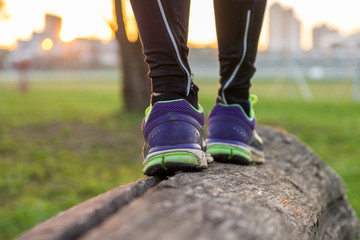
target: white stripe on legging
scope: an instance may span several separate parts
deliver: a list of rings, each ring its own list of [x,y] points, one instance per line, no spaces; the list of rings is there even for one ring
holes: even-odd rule
[[[179,50],[177,46],[176,42],[172,33],[166,17],[164,9],[162,5],[161,0],[157,0],[160,10],[162,17],[166,27],[168,33],[175,50],[178,60],[182,67],[185,71],[187,75],[188,80],[187,91],[187,95],[189,95],[190,91],[191,79],[191,75],[189,71],[185,66],[180,56]]]
[[[246,25],[245,30],[243,44],[244,44],[243,49],[243,53],[242,57],[240,61],[236,67],[232,74],[224,86],[222,92],[222,98],[225,104],[227,104],[227,100],[226,100],[224,92],[228,87],[235,77],[243,62],[246,54],[247,48],[247,42],[248,32],[250,20],[251,14],[251,10],[248,10],[247,15]]]

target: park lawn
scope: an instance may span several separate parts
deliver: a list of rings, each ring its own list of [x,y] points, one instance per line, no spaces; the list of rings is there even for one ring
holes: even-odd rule
[[[0,87],[0,202],[1,206],[0,217],[0,239],[13,237],[65,209],[103,192],[142,177],[141,168],[141,149],[143,141],[140,126],[144,112],[125,112],[119,99],[117,82],[111,81],[102,82],[98,81],[90,82],[70,81],[66,82],[34,82],[29,93],[22,96],[11,86]],[[315,102],[303,102],[295,86],[279,83],[255,82],[253,90],[261,99],[255,107],[259,124],[264,124],[284,128],[308,144],[316,153],[336,170],[346,183],[349,201],[360,216],[360,197],[358,183],[360,179],[360,167],[357,161],[360,155],[360,151],[358,147],[360,127],[360,105],[350,101],[350,89],[347,83],[315,83],[310,85],[315,97]],[[212,109],[217,86],[216,81],[199,81],[200,89],[200,101],[207,113]]]

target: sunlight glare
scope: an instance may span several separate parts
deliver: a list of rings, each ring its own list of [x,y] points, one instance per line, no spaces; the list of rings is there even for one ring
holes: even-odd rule
[[[206,0],[191,1],[190,19],[189,30],[189,42],[191,46],[201,47],[208,46],[214,46],[216,43],[216,33],[215,26],[214,13],[212,1],[210,2]]]
[[[48,51],[52,49],[53,47],[53,43],[52,39],[48,38],[46,38],[42,41],[41,46],[44,51]]]
[[[64,43],[68,43],[74,40],[76,38],[70,34],[66,33],[68,32],[62,31],[61,30],[60,37],[61,41],[66,42]]]
[[[22,0],[6,0],[6,10],[10,17],[6,20],[0,21],[0,47],[9,48],[16,47],[16,40],[30,40],[33,32],[41,32],[44,26],[44,14],[48,13],[57,15],[62,17],[62,27],[60,35],[62,41],[68,42],[76,38],[94,38],[108,41],[114,37],[114,32],[110,28],[108,23],[113,21],[113,0],[64,0],[60,1],[52,0],[35,0],[36,4],[32,1]],[[325,23],[339,30],[340,34],[344,35],[359,32],[360,28],[359,21],[355,21],[360,4],[360,1],[350,0],[343,0],[340,12],[338,0],[319,0],[315,1],[307,0],[302,1],[294,0],[268,0],[267,9],[275,2],[294,8],[295,13],[303,23],[301,31],[301,44],[304,49],[310,49],[312,45],[312,30],[313,26]],[[216,46],[216,36],[213,5],[211,0],[193,0],[191,4],[189,31],[189,44],[192,46]],[[137,35],[137,29],[134,18],[129,10],[131,7],[128,0],[124,0],[125,7],[124,8],[124,19],[127,23],[126,29],[127,35],[130,41],[136,41]],[[264,21],[263,33],[260,42],[260,49],[265,49],[268,42],[268,11]],[[318,14],[320,8],[322,14]]]
[[[123,18],[125,25],[125,29],[127,37],[130,42],[136,42],[138,38],[138,31],[136,22],[131,5],[129,0],[123,0],[124,7],[123,8]]]

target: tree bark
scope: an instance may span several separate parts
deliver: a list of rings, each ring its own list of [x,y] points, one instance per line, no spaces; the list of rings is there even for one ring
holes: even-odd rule
[[[355,213],[347,202],[345,187],[340,177],[310,149],[288,133],[272,128],[262,127],[257,130],[264,140],[266,161],[263,165],[244,166],[231,164],[215,163],[204,171],[191,173],[179,173],[161,182],[155,178],[148,178],[132,185],[125,191],[115,194],[108,192],[73,208],[39,225],[18,239],[65,239],[58,236],[65,236],[69,239],[91,240],[96,239],[145,239],[153,240],[170,239],[219,239],[223,240],[254,239],[264,240],[273,239],[290,239],[359,240],[359,223]],[[66,233],[80,229],[76,224],[84,226],[76,238],[70,238]],[[107,211],[107,216],[99,221],[97,217]],[[118,208],[105,207],[110,203]],[[88,225],[94,221],[98,224]]]
[[[123,97],[126,110],[143,109],[149,105],[150,91],[150,81],[147,75],[148,68],[144,60],[144,56],[142,52],[142,47],[139,37],[136,42],[130,42],[127,37],[125,29],[125,24],[123,18],[122,4],[122,0],[114,0],[115,11],[116,15],[117,23],[118,28],[117,29],[116,34],[119,45],[119,53],[121,61],[120,61],[122,72],[123,85],[122,86],[121,93]]]
[[[261,128],[258,133],[264,138],[265,145],[266,163],[262,165],[245,166],[215,163],[205,171],[194,173],[180,173],[160,183],[141,197],[116,213],[102,225],[90,231],[80,239],[89,240],[103,238],[110,239],[237,239],[337,239],[358,239],[359,229],[358,221],[354,212],[348,204],[346,198],[345,186],[339,176],[313,153],[309,148],[290,135],[270,128]]]

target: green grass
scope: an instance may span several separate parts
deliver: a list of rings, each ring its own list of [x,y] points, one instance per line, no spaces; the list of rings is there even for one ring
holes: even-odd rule
[[[29,93],[22,96],[11,86],[5,84],[0,91],[0,218],[0,239],[11,238],[65,209],[103,192],[142,177],[141,155],[142,137],[140,127],[143,113],[122,111],[122,104],[118,96],[118,86],[116,82],[110,81],[103,82],[97,81],[87,82],[70,81],[66,82],[34,82]],[[270,83],[254,80],[252,91],[257,94],[260,100],[256,107],[257,119],[260,124],[279,126],[291,132],[314,149],[317,154],[336,170],[346,183],[349,201],[360,216],[360,197],[358,184],[360,179],[360,166],[358,162],[360,151],[358,146],[360,127],[360,105],[352,102],[350,98],[351,89],[349,83],[310,83],[314,96],[315,102],[304,102],[294,84]],[[210,111],[214,103],[214,96],[217,90],[216,81],[199,81],[200,89],[200,101],[206,111]]]

